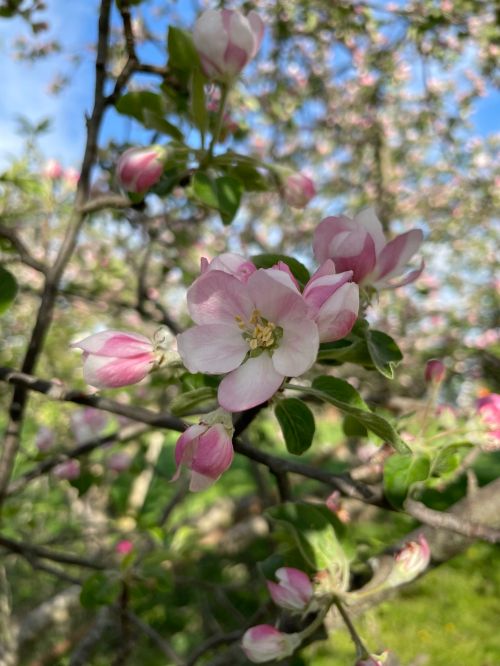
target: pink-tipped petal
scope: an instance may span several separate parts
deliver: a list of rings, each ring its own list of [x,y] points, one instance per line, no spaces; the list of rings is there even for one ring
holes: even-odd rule
[[[150,371],[153,365],[154,360],[151,354],[144,354],[135,357],[127,358],[116,358],[101,356],[89,355],[84,359],[83,375],[85,380],[88,384],[97,388],[116,388],[134,384],[142,380]]]
[[[408,273],[402,278],[398,280],[391,280],[387,282],[383,279],[375,283],[375,286],[393,289],[399,288],[411,283],[418,279],[422,273],[425,267],[425,263],[422,258],[419,268],[413,270]]]
[[[282,284],[268,273],[265,269],[260,269],[251,275],[247,283],[248,291],[261,315],[270,321],[278,325],[283,325],[287,320],[291,319],[306,318],[308,309],[301,295],[295,290],[284,284]]]
[[[336,217],[330,216],[322,220],[316,229],[314,233],[313,245],[314,255],[318,263],[322,264],[331,258],[329,251],[330,242],[334,236],[342,232],[351,231],[355,226],[350,218],[343,216]]]
[[[419,248],[423,240],[423,232],[419,229],[415,229],[398,236],[388,243],[382,251],[377,260],[377,264],[374,276],[375,280],[386,280],[400,274],[409,260]]]
[[[253,49],[251,53],[251,59],[255,56],[261,44],[264,35],[265,25],[258,13],[254,11],[250,11],[247,17],[249,23],[251,27],[254,37],[254,45]]]
[[[239,316],[246,320],[250,318],[254,308],[253,303],[244,284],[234,276],[219,270],[209,270],[200,276],[188,290],[187,295],[188,309],[193,320],[198,324],[220,324],[225,323],[235,325],[235,316]]]
[[[177,347],[184,364],[190,372],[205,372],[213,374],[230,372],[239,366],[243,361],[248,351],[248,345],[242,336],[241,330],[233,323],[232,325],[224,324],[206,324],[192,327],[177,337]]]
[[[374,242],[370,234],[361,229],[357,229],[351,233],[345,232],[341,233],[330,242],[329,252],[335,263],[338,272],[342,272],[352,270],[353,274],[352,280],[360,284],[365,277],[372,272],[376,264],[376,255]]]
[[[374,242],[376,253],[378,256],[386,244],[386,242],[382,226],[375,212],[374,208],[370,206],[362,210],[355,216],[354,220],[362,225],[368,231]]]
[[[283,337],[278,348],[274,353],[272,357],[272,362],[277,373],[281,374],[285,376],[295,377],[299,376],[308,370],[315,363],[319,345],[319,335],[317,325],[310,319],[305,318],[287,322],[283,332]]]
[[[352,329],[357,318],[359,309],[359,289],[357,284],[353,283],[344,283],[321,307],[317,315],[316,320],[319,332],[320,342],[332,342],[340,339],[346,336]]]
[[[112,330],[108,330],[95,334],[89,336],[80,341],[71,344],[70,346],[74,348],[78,348],[90,354],[97,354],[101,356],[126,358],[127,357],[132,357],[152,351],[152,342],[147,338],[139,334],[130,333]]]
[[[352,279],[352,271],[345,271],[345,272],[333,275],[323,275],[318,277],[314,277],[309,281],[304,290],[303,295],[308,305],[312,308],[312,312],[318,312],[322,305],[338,290],[346,283]]]
[[[281,385],[285,376],[276,371],[271,358],[266,351],[257,357],[248,359],[238,368],[226,376],[219,385],[218,394],[218,402],[225,409],[230,412],[244,411],[264,402],[271,398]]]

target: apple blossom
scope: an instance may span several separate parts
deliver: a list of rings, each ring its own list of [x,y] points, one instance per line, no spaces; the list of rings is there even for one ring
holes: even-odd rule
[[[120,157],[118,161],[116,170],[118,183],[124,190],[134,193],[141,193],[146,191],[159,181],[163,172],[166,153],[166,149],[158,145],[146,147],[132,147],[125,151]]]
[[[300,209],[305,208],[309,202],[316,194],[314,183],[309,177],[301,173],[296,173],[292,172],[282,181],[281,192],[284,199],[289,206]]]
[[[127,555],[133,550],[134,546],[132,541],[126,539],[118,542],[115,546],[115,550],[117,554],[122,555]]]
[[[289,611],[303,611],[309,606],[313,596],[313,586],[308,576],[299,569],[287,567],[284,567],[277,570],[275,574],[280,583],[266,581],[269,592],[275,604]]]
[[[56,180],[60,179],[63,175],[63,168],[59,162],[54,159],[49,159],[44,165],[42,169],[42,175],[46,178],[52,180]]]
[[[430,548],[424,536],[420,534],[417,541],[411,541],[405,544],[401,550],[394,556],[394,565],[389,575],[384,584],[393,587],[409,582],[415,578],[426,569],[429,564],[431,557]]]
[[[372,207],[363,210],[352,219],[345,216],[324,218],[315,231],[313,244],[315,257],[320,264],[331,258],[335,263],[336,269],[341,271],[352,270],[354,281],[361,285],[370,284],[378,288],[402,286],[416,280],[423,270],[423,261],[419,269],[409,272],[400,282],[392,282],[393,278],[399,277],[404,270],[406,264],[419,248],[423,239],[422,230],[414,229],[398,236],[387,243],[382,227]]]
[[[319,344],[318,327],[310,316],[308,306],[299,292],[280,282],[267,270],[259,269],[251,274],[244,283],[235,276],[220,270],[209,270],[203,273],[187,291],[188,308],[195,325],[177,337],[178,350],[184,364],[190,372],[201,372],[209,374],[226,374],[218,388],[219,405],[232,412],[242,411],[267,401],[280,387],[286,377],[296,377],[307,371],[315,361]]]
[[[500,440],[500,394],[491,393],[481,397],[477,400],[478,413],[488,428],[489,434],[494,440]]]
[[[444,365],[441,360],[437,359],[431,359],[426,363],[424,376],[426,383],[439,384],[443,381],[445,374],[446,370]]]
[[[202,274],[212,270],[219,270],[228,273],[243,282],[247,281],[251,274],[257,270],[256,266],[249,260],[235,253],[226,252],[219,255],[209,262],[205,257],[201,258],[201,272]]]
[[[301,642],[299,635],[295,633],[291,634],[286,634],[278,630],[274,626],[263,624],[252,627],[245,632],[242,639],[242,647],[248,659],[255,663],[262,663],[283,658],[292,655]]]
[[[69,459],[54,467],[53,472],[54,476],[61,480],[73,480],[77,479],[80,475],[80,465],[79,460]]]
[[[264,29],[264,24],[256,12],[252,11],[246,17],[236,10],[223,9],[219,10],[209,9],[202,13],[195,23],[193,34],[194,45],[200,57],[202,67],[207,77],[226,83],[230,83],[256,54],[262,40]]]
[[[71,426],[72,431],[76,439],[79,443],[95,438],[101,432],[108,422],[108,418],[106,414],[100,410],[89,407],[83,409],[74,411],[70,416]]]
[[[97,388],[115,388],[137,383],[143,379],[159,362],[158,357],[159,350],[165,342],[161,341],[157,345],[143,335],[111,330],[91,335],[81,341],[73,343],[71,347],[82,349],[84,362],[84,378],[87,383]]]
[[[55,435],[54,431],[49,428],[42,426],[38,431],[35,440],[35,445],[40,452],[46,452],[50,450],[54,444],[55,440]]]
[[[195,492],[203,490],[213,485],[227,468],[231,465],[234,453],[232,442],[232,436],[234,431],[230,414],[224,410],[219,409],[205,417],[204,421],[197,425],[190,426],[178,439],[175,450],[175,459],[177,467],[177,471],[172,480],[179,478],[181,465],[188,467],[191,471],[190,490]]]

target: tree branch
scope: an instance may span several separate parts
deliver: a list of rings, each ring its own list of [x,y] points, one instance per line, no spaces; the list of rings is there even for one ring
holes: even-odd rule
[[[0,236],[7,239],[17,251],[20,259],[23,263],[43,274],[46,274],[47,268],[43,262],[41,262],[32,256],[24,242],[21,239],[11,228],[0,225]]]
[[[71,565],[98,570],[104,570],[108,567],[100,563],[83,558],[78,557],[73,555],[55,552],[42,546],[36,546],[22,542],[13,540],[0,534],[0,545],[8,550],[21,556],[30,561],[33,557],[42,559],[46,559],[63,564]]]

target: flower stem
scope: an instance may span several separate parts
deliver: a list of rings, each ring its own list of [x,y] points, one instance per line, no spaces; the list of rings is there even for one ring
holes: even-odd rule
[[[341,617],[347,628],[354,644],[356,648],[356,654],[357,658],[366,658],[370,654],[363,643],[352,622],[346,610],[338,597],[334,597],[333,602],[337,608]]]

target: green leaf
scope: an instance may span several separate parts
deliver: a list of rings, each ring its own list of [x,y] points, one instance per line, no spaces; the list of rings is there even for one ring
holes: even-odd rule
[[[230,174],[235,176],[242,182],[243,186],[246,191],[267,191],[271,189],[269,182],[259,170],[258,168],[248,164],[238,164],[230,169]]]
[[[218,209],[219,203],[214,184],[210,177],[203,173],[197,172],[192,179],[192,189],[195,196],[203,203],[209,207]]]
[[[367,437],[367,431],[365,427],[354,417],[348,414],[344,418],[342,426],[344,434],[349,437]]]
[[[287,503],[270,508],[265,513],[275,522],[282,525],[293,539],[303,558],[312,569],[316,571],[328,569],[341,588],[347,579],[349,569],[348,560],[342,547],[337,538],[333,525],[333,521],[328,514],[329,510],[303,503]]]
[[[215,388],[205,386],[183,393],[172,400],[170,404],[170,409],[173,414],[180,416],[192,410],[200,404],[216,397],[217,393]]]
[[[181,131],[171,123],[164,118],[156,114],[155,112],[145,109],[143,113],[143,118],[142,122],[145,127],[169,136],[178,141],[183,141],[184,137]]]
[[[193,70],[193,73],[191,79],[191,111],[194,123],[199,130],[204,135],[206,131],[208,123],[208,116],[206,104],[204,85],[206,80],[203,74],[199,68]]]
[[[440,477],[453,473],[459,466],[467,454],[474,446],[468,442],[459,442],[447,446],[440,451],[432,463],[432,475]]]
[[[116,107],[117,111],[122,114],[133,117],[142,123],[145,118],[144,114],[147,110],[151,116],[161,117],[165,114],[164,102],[161,95],[148,91],[135,91],[124,94],[117,102]]]
[[[372,361],[368,351],[366,341],[354,336],[350,336],[347,338],[329,343],[321,343],[317,358],[318,362],[332,362],[339,364],[346,362],[354,363],[366,367],[372,367]]]
[[[225,225],[230,224],[234,218],[238,210],[241,200],[243,190],[241,182],[234,178],[228,176],[224,176],[216,179],[215,185],[217,194],[219,208],[222,220]]]
[[[408,493],[412,485],[420,481],[427,479],[430,471],[430,461],[428,456],[423,454],[414,456],[406,454],[400,454],[396,453],[389,457],[384,466],[384,487],[385,495],[396,508],[401,508]]]
[[[281,261],[287,265],[298,282],[304,285],[309,281],[310,277],[309,271],[307,269],[303,264],[294,258],[281,254],[258,254],[260,255],[255,255],[250,258],[253,263],[259,268],[270,268]]]
[[[396,342],[388,335],[381,331],[368,329],[365,334],[369,353],[375,367],[381,374],[390,379],[394,378],[394,368],[402,361],[403,356]]]
[[[200,62],[198,54],[194,46],[192,38],[190,33],[170,25],[167,40],[169,59],[168,63],[171,68],[184,71],[189,71],[200,66]]]
[[[0,266],[0,315],[4,313],[11,305],[15,298],[18,290],[17,282],[13,274],[9,271]]]
[[[304,402],[296,398],[288,398],[279,401],[275,409],[275,413],[280,425],[285,441],[287,449],[290,453],[297,455],[301,455],[311,446],[315,430],[315,423],[313,414]]]
[[[407,453],[409,449],[389,422],[382,417],[370,411],[368,407],[359,394],[347,381],[328,376],[320,376],[313,381],[311,394],[335,406],[344,413],[354,417],[366,428],[392,445],[401,453]],[[309,389],[301,387],[305,392]]]
[[[104,605],[109,605],[115,602],[120,592],[121,584],[116,574],[109,574],[101,572],[96,572],[89,577],[83,584],[80,595],[80,602],[83,607],[89,609],[94,609]]]

